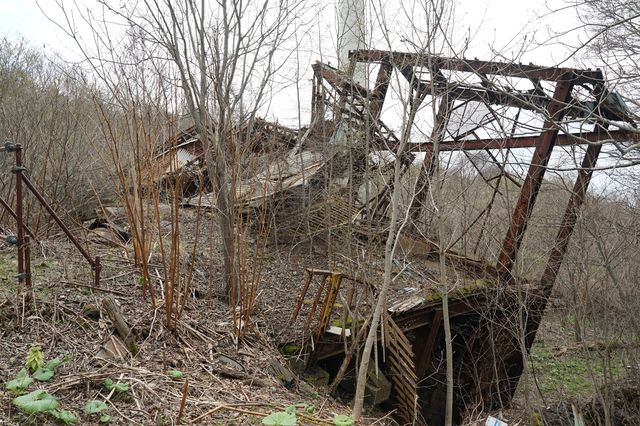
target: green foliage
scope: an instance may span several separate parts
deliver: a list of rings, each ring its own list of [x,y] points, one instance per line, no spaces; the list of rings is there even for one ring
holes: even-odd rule
[[[51,379],[54,375],[54,371],[45,367],[41,367],[36,370],[33,374],[33,378],[38,381],[47,381]]]
[[[10,381],[5,384],[5,388],[9,391],[15,394],[20,394],[26,390],[29,385],[34,381],[28,374],[27,370],[23,367],[17,374],[16,378]]]
[[[313,414],[315,411],[315,406],[310,404],[304,403],[299,403],[301,404],[296,404],[295,408],[301,409],[305,412],[309,414]]]
[[[49,413],[54,417],[66,425],[71,425],[76,423],[77,422],[77,418],[70,411],[62,409],[54,409],[56,410],[51,410]]]
[[[127,392],[129,389],[129,385],[124,383],[117,383],[119,382],[114,383],[112,379],[108,378],[104,380],[104,386],[108,391],[114,390],[117,392],[122,392],[120,393]]]
[[[333,420],[333,425],[338,426],[353,426],[354,422],[351,416],[339,414],[335,414]]]
[[[295,406],[291,406],[293,407],[293,413],[288,412],[284,411],[275,412],[262,419],[262,424],[268,426],[297,426],[297,419],[295,413]]]
[[[25,361],[25,367],[20,370],[15,378],[5,384],[5,388],[11,392],[18,395],[24,392],[33,381],[33,379],[40,381],[45,381],[49,380],[54,376],[56,368],[65,362],[68,362],[71,358],[67,356],[54,358],[45,364],[43,354],[41,348],[37,346],[33,346],[27,355]],[[77,418],[70,411],[59,408],[59,403],[54,397],[44,390],[36,390],[31,393],[14,398],[13,404],[21,410],[28,414],[47,413],[66,425],[76,424]],[[31,377],[29,376],[28,369],[34,369]]]
[[[56,368],[64,363],[68,362],[72,359],[71,358],[68,354],[63,357],[59,356],[48,361],[45,367],[50,370],[56,371],[55,370]]]
[[[85,413],[89,415],[93,414],[97,414],[108,408],[107,404],[103,401],[99,400],[90,400],[85,404],[84,411]]]
[[[25,395],[17,397],[12,401],[16,407],[28,414],[44,413],[52,411],[58,408],[59,404],[55,398],[47,392],[43,390],[37,390]]]
[[[25,367],[28,371],[32,373],[44,366],[44,358],[42,350],[39,346],[32,346],[29,351],[26,357],[25,362]]]
[[[102,423],[106,423],[110,422],[111,418],[111,416],[104,414],[102,416],[101,414],[99,421]]]
[[[64,363],[68,359],[67,356],[63,357],[59,356],[49,361],[46,365],[39,368],[33,373],[33,379],[40,381],[48,381],[53,377],[55,373],[55,369],[60,365]]]
[[[302,346],[290,343],[283,345],[280,350],[282,354],[287,355],[293,355],[298,353],[302,350]]]
[[[568,396],[575,397],[588,397],[593,394],[594,389],[606,374],[615,379],[625,376],[624,361],[619,354],[613,354],[607,367],[596,351],[586,352],[578,350],[573,350],[563,354],[555,354],[551,351],[539,345],[533,345],[530,356],[534,369],[538,374],[538,380],[541,391],[545,396],[563,398]]]
[[[170,378],[178,380],[184,378],[184,373],[178,370],[171,370],[167,372],[167,374]]]

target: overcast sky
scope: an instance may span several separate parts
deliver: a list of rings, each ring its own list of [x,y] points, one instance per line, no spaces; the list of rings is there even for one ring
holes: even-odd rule
[[[567,10],[562,13],[548,14],[548,2],[556,9],[562,5],[562,0],[530,0],[526,1],[510,0],[459,0],[456,4],[456,30],[464,34],[469,32],[473,35],[470,46],[470,54],[484,56],[489,54],[487,46],[491,44],[508,54],[516,51],[521,44],[523,36],[527,34],[529,41],[535,33],[537,39],[544,40],[549,28],[566,29],[575,25],[574,10]],[[44,47],[51,52],[63,52],[67,55],[70,44],[68,38],[52,23],[43,14],[40,7],[54,19],[60,20],[62,16],[55,4],[55,0],[0,0],[0,33],[11,38],[23,37],[36,45]],[[555,46],[551,48],[532,50],[523,57],[528,61],[536,60],[548,64],[556,63],[566,55],[566,51]],[[91,0],[75,0],[80,5],[91,4]],[[62,0],[68,4],[73,4],[73,0]],[[326,4],[329,2],[320,0],[318,4]]]

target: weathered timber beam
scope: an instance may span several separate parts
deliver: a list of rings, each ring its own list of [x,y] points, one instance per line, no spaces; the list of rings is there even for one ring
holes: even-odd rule
[[[358,62],[385,62],[392,63],[400,68],[405,65],[410,65],[430,68],[435,67],[441,69],[489,75],[498,75],[552,81],[559,81],[569,74],[573,74],[576,83],[599,82],[603,80],[603,76],[601,70],[582,70],[571,68],[563,68],[536,66],[531,64],[527,65],[514,63],[485,61],[442,57],[421,53],[411,53],[374,50],[357,50],[350,53],[350,57],[354,58]]]

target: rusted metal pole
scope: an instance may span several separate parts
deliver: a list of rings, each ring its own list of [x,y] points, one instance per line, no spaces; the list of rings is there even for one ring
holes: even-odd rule
[[[542,286],[549,289],[553,286],[567,250],[569,240],[576,223],[579,211],[584,201],[592,176],[594,168],[602,147],[599,143],[593,145],[589,145],[584,158],[563,218],[562,224],[557,234],[554,247],[551,252],[548,262],[541,279]]]
[[[31,241],[29,236],[24,236],[24,256],[25,282],[28,289],[32,289],[32,283],[31,264],[30,260],[31,258],[30,245]]]
[[[12,170],[16,177],[16,209],[17,235],[18,280],[21,284],[25,279],[25,250],[23,214],[23,188],[22,186],[24,178],[23,172],[24,170],[22,159],[22,144],[15,144],[14,150],[15,164]]]
[[[92,267],[94,274],[94,287],[99,288],[100,288],[100,281],[102,265],[101,264],[101,260],[99,256],[96,256],[95,259],[94,263]]]
[[[43,196],[26,176],[23,176],[24,183],[37,199],[43,206],[69,239],[92,267],[95,268],[94,260],[71,232],[49,204]]]
[[[0,206],[2,206],[17,222],[17,216],[16,212],[12,209],[10,205],[7,203],[0,196]],[[27,225],[23,223],[24,229],[27,234],[32,238],[37,241],[37,237],[35,235]]]
[[[567,74],[556,85],[553,97],[547,108],[547,116],[526,177],[512,217],[511,224],[505,237],[497,264],[497,267],[502,283],[510,282],[512,278],[511,272],[530,217],[542,183],[548,162],[550,158],[559,130],[556,124],[563,118],[565,112],[564,108],[569,100],[574,82],[573,74]]]

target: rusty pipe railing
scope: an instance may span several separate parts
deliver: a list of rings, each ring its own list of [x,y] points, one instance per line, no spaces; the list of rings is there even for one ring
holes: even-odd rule
[[[42,194],[25,174],[26,169],[23,165],[22,152],[22,148],[21,144],[14,144],[6,142],[0,151],[13,152],[15,157],[15,165],[12,169],[12,173],[16,174],[16,208],[15,213],[8,204],[1,200],[0,204],[16,219],[17,227],[17,239],[16,243],[18,251],[18,277],[19,282],[25,282],[28,288],[31,286],[30,241],[29,235],[25,237],[25,231],[35,239],[34,235],[28,228],[24,222],[23,209],[23,184],[33,194],[38,201],[46,210],[67,237],[90,265],[94,274],[94,287],[98,288],[100,283],[101,265],[101,261],[99,256],[92,258],[88,251],[84,248],[66,225],[57,214]]]

